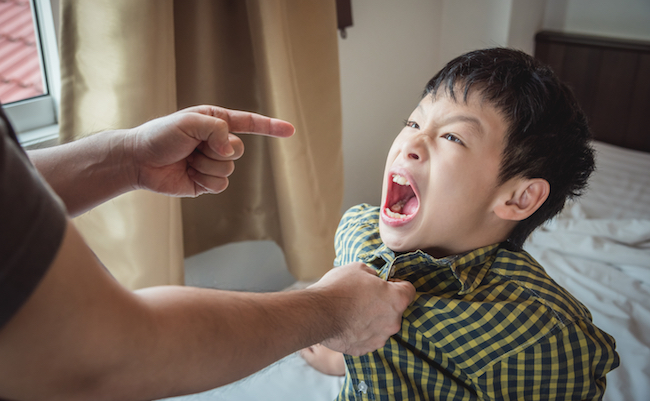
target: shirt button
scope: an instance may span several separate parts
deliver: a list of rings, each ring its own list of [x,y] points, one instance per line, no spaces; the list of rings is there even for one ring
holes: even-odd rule
[[[367,393],[368,387],[365,381],[360,381],[357,387],[358,391],[359,391],[365,394]]]

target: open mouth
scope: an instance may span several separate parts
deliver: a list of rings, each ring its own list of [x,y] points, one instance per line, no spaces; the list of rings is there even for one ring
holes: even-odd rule
[[[394,173],[391,177],[391,180],[388,185],[387,196],[384,208],[384,215],[391,219],[404,221],[409,219],[417,213],[419,206],[419,200],[408,179],[402,175]]]

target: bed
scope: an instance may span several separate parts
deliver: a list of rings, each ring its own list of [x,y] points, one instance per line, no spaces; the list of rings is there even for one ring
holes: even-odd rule
[[[605,401],[647,400],[650,394],[650,129],[644,123],[650,113],[650,43],[547,32],[536,35],[536,56],[551,65],[561,78],[572,87],[589,118],[596,140],[594,144],[597,168],[583,197],[569,204],[558,217],[533,233],[524,247],[544,266],[550,276],[573,294],[589,308],[596,324],[616,339],[622,365],[607,376],[608,383]],[[323,375],[308,366],[296,353],[258,373],[233,384],[193,396],[174,398],[175,401],[224,400],[334,400],[342,383],[342,378]]]

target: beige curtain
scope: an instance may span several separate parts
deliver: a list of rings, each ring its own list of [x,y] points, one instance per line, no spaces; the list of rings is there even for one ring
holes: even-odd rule
[[[61,43],[62,77],[62,132],[66,141],[102,129],[128,127],[188,105],[207,103],[258,112],[291,121],[298,130],[291,140],[245,136],[246,153],[238,163],[226,193],[181,201],[144,192],[129,193],[78,218],[76,222],[97,254],[119,280],[131,288],[182,282],[182,255],[194,254],[228,242],[255,239],[273,239],[283,248],[289,269],[297,279],[314,280],[331,267],[333,258],[333,235],[338,221],[342,194],[341,122],[335,2],[294,0],[222,1],[63,1]]]
[[[102,130],[136,126],[150,119],[176,110],[174,38],[173,33],[173,1],[126,1],[94,0],[90,1],[61,1],[61,42],[60,46],[62,85],[61,114],[60,130],[63,142]],[[182,223],[179,200],[143,191],[136,191],[117,198],[75,219],[75,223],[99,258],[123,285],[133,289],[156,285],[183,283]]]

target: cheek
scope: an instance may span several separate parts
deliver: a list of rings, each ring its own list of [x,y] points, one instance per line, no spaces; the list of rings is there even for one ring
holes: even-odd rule
[[[462,159],[458,160],[432,160],[430,168],[430,177],[429,182],[430,188],[429,193],[435,197],[448,196],[459,191],[463,191],[471,174],[465,170]]]
[[[397,140],[396,142],[394,142],[389,151],[386,158],[385,167],[385,171],[388,170],[393,163],[397,157],[399,153],[399,148],[397,144]]]
[[[473,206],[482,207],[479,203],[491,190],[493,183],[491,176],[484,168],[467,168],[471,166],[463,165],[461,160],[460,164],[454,163],[455,164],[438,165],[435,173],[435,177],[430,182],[430,186],[427,191],[427,197],[429,201],[433,201],[436,205],[436,214],[442,211],[450,217],[454,216],[458,218],[458,214],[468,213]]]

